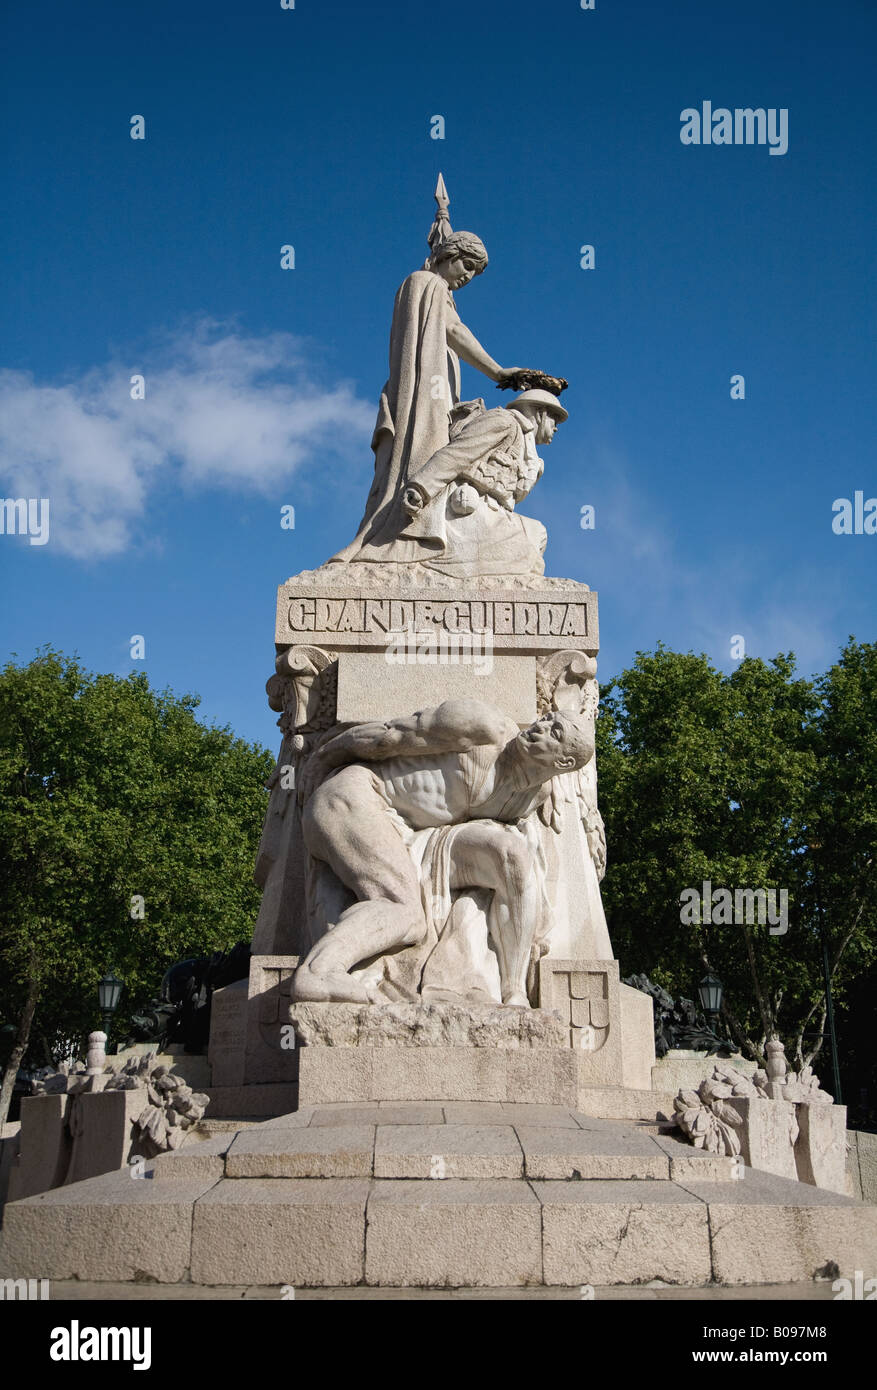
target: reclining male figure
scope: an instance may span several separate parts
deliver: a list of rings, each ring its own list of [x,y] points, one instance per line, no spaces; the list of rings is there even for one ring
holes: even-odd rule
[[[417,869],[397,823],[397,816],[412,830],[444,826],[462,826],[454,842],[451,888],[485,887],[502,896],[508,940],[498,952],[503,1004],[527,1007],[526,974],[534,935],[541,917],[541,888],[534,874],[525,838],[504,829],[526,817],[546,799],[552,778],[585,765],[595,752],[589,725],[559,713],[548,713],[524,731],[497,709],[474,699],[457,699],[389,723],[362,723],[336,735],[312,754],[302,788],[304,841],[312,857],[328,865],[359,900],[342,913],[296,971],[292,994],[297,1001],[379,1002],[380,996],[348,972],[363,961],[421,943],[428,932]]]

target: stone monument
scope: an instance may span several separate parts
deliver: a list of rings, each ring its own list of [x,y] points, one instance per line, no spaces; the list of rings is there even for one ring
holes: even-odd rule
[[[751,1284],[862,1276],[877,1261],[877,1210],[844,1195],[843,1116],[804,1074],[790,1079],[776,1046],[754,1081],[710,1058],[711,1076],[679,1094],[675,1115],[688,1143],[669,1133],[674,1096],[654,1090],[655,1037],[651,995],[620,981],[600,898],[606,853],[595,766],[597,596],[585,583],[544,576],[544,528],[516,511],[543,472],[540,452],[565,420],[562,377],[498,366],[459,319],[452,295],[488,264],[480,239],[450,230],[447,193],[440,178],[426,264],[405,280],[394,303],[388,376],[374,432],[375,476],[357,536],[328,562],[279,586],[275,670],[267,689],[283,735],[255,872],[263,890],[247,977],[213,995],[209,1089],[199,1095],[160,1066],[131,1061],[132,1090],[111,1090],[96,1061],[77,1109],[127,1139],[135,1120],[145,1182],[122,1170],[64,1184],[66,1093],[30,1099],[32,1184],[4,1209],[0,1275],[191,1285],[389,1288]],[[459,358],[517,395],[505,407],[460,400]]]
[[[388,366],[373,437],[375,476],[356,538],[318,569],[291,577],[277,591],[276,671],[266,687],[283,735],[256,870],[264,897],[254,933],[249,989],[236,995],[237,1034],[246,1036],[245,1056],[228,1079],[233,1085],[299,1084],[299,1102],[361,1099],[522,1099],[522,1085],[539,1098],[574,1103],[581,1085],[649,1087],[654,1059],[651,1000],[620,983],[599,894],[606,853],[595,766],[597,595],[585,583],[544,576],[545,528],[516,510],[543,474],[543,450],[569,415],[558,399],[568,382],[538,370],[500,367],[460,319],[453,295],[487,267],[487,250],[476,235],[451,230],[445,181],[439,176],[427,261],[404,281],[395,297]],[[515,396],[501,407],[460,398],[460,359]]]

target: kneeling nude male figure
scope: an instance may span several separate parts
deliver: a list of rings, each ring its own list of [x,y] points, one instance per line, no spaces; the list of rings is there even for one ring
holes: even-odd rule
[[[418,873],[396,818],[413,830],[458,825],[451,888],[486,887],[503,897],[511,949],[499,951],[503,1004],[527,1007],[525,980],[535,923],[539,921],[540,893],[524,838],[510,834],[504,827],[524,819],[547,798],[551,778],[585,765],[594,753],[589,727],[559,712],[548,714],[524,731],[497,709],[472,699],[456,699],[406,718],[354,726],[331,739],[313,754],[302,795],[315,780],[325,777],[303,806],[303,834],[310,855],[328,865],[358,899],[315,945],[296,973],[293,990],[296,1001],[376,1001],[373,991],[348,972],[363,961],[421,943],[427,932]]]

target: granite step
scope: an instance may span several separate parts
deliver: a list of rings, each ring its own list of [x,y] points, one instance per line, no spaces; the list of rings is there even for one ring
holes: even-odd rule
[[[730,1181],[736,1177],[741,1165],[725,1157],[711,1155],[649,1129],[584,1115],[559,1107],[520,1104],[454,1103],[445,1105],[319,1106],[197,1143],[188,1142],[182,1150],[153,1160],[151,1174],[162,1180],[212,1175],[230,1179],[293,1179],[376,1178],[388,1180],[652,1180]]]
[[[213,1286],[255,1284],[318,1288],[349,1286],[442,1288],[613,1285],[660,1282],[686,1287],[804,1282],[877,1268],[877,1208],[793,1181],[747,1170],[742,1181],[483,1178],[333,1178],[180,1176],[175,1180],[133,1180],[127,1172],[112,1173],[9,1204],[0,1243],[0,1276]],[[223,1135],[178,1157],[198,1159],[197,1149],[227,1142]],[[341,1135],[345,1127],[325,1126],[322,1136]],[[201,1161],[224,1159],[227,1154],[200,1155]],[[555,1157],[546,1138],[542,1156]]]

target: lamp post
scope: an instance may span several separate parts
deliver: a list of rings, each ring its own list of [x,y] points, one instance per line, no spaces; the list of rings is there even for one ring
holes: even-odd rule
[[[111,969],[98,983],[99,1004],[102,1017],[104,1031],[108,1033],[110,1024],[118,1005],[124,984],[124,980]]]
[[[700,982],[698,986],[698,995],[702,1009],[710,1026],[713,1030],[720,1013],[723,994],[723,984],[719,978],[711,973],[707,973]]]

